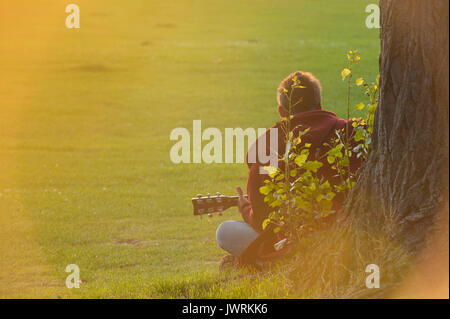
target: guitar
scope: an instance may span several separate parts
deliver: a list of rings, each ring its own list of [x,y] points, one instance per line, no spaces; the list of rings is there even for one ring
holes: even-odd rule
[[[269,260],[275,258],[287,255],[292,251],[291,246],[286,237],[273,244],[274,252],[261,256],[259,251],[261,246],[266,240],[270,240],[273,238],[276,225],[270,223],[257,238],[251,242],[249,246],[245,249],[239,257],[239,263],[244,264],[253,265],[257,267],[261,267],[256,262],[257,259]],[[224,196],[217,192],[215,197],[208,194],[204,197],[200,194],[193,198],[192,200],[194,211],[194,215],[202,216],[207,214],[209,217],[213,217],[213,213],[219,213],[220,216],[224,210],[238,205],[239,196]],[[248,196],[243,196],[248,200]]]
[[[196,197],[192,198],[192,202],[194,211],[194,215],[202,216],[207,214],[211,218],[213,213],[217,213],[222,216],[222,212],[230,208],[238,205],[239,196],[226,196],[219,194],[221,193],[216,193],[216,196],[212,196],[208,194],[204,197],[200,194]],[[243,196],[247,199],[249,197]]]

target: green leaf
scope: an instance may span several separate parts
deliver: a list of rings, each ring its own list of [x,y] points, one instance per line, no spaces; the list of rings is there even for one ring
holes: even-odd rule
[[[262,229],[264,230],[270,223],[270,219],[265,219],[262,224]]]
[[[310,131],[310,128],[308,128],[303,131],[299,131],[298,134],[300,137],[306,134]]]
[[[329,155],[337,157],[342,157],[342,155],[341,151],[343,147],[343,146],[344,145],[340,144],[338,145],[327,152],[327,155]]]
[[[322,163],[318,161],[309,161],[303,164],[303,168],[304,168],[309,171],[316,172],[317,172],[317,170],[323,166],[323,163]]]
[[[327,156],[327,160],[329,164],[333,164],[334,163],[336,158],[333,156]]]
[[[357,106],[356,104],[356,109],[361,110],[363,110],[365,106],[365,104],[361,102],[361,104],[360,102]]]
[[[305,148],[306,149],[302,149],[300,153],[302,155],[307,155],[307,157],[310,153],[310,150]]]
[[[355,135],[354,138],[355,141],[358,142],[364,139],[364,135],[363,130],[358,130]]]
[[[282,200],[278,200],[280,199],[276,200],[269,205],[272,207],[277,207],[282,205]]]
[[[343,69],[341,73],[342,79],[343,80],[345,80],[346,77],[351,74],[351,72],[348,68],[344,68],[346,69]]]
[[[267,186],[263,186],[259,188],[260,193],[264,195],[268,195],[271,192],[272,188],[273,187],[270,187],[266,185]]]
[[[331,187],[330,183],[328,182],[330,181],[325,181],[325,182],[321,184],[321,188],[324,189],[330,189]]]
[[[275,176],[278,172],[278,168],[270,166],[266,166],[262,167],[267,171],[268,171],[268,173],[271,178],[275,177]]]
[[[308,155],[304,154],[302,154],[298,156],[295,159],[295,163],[300,167],[302,167],[306,161],[308,157]]]
[[[344,157],[343,159],[339,161],[339,165],[344,166],[349,166],[349,159],[348,157]]]

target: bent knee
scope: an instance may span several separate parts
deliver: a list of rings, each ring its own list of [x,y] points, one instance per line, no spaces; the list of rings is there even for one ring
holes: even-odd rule
[[[222,222],[218,227],[216,231],[216,240],[218,244],[221,248],[224,248],[224,244],[229,236],[230,231],[229,230],[232,225],[235,222],[233,221],[224,221],[226,222]]]

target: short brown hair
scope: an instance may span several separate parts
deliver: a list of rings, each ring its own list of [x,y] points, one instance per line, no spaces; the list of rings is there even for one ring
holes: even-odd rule
[[[288,111],[289,105],[289,97],[292,89],[293,89],[291,103],[292,107],[291,114],[295,114],[306,111],[321,109],[321,91],[322,89],[320,83],[311,73],[299,71],[292,73],[281,82],[277,91],[277,96],[278,104],[286,111]],[[299,84],[305,88],[292,88],[294,77],[301,83]]]

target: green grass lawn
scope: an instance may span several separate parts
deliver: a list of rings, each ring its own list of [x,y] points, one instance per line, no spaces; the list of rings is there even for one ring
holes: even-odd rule
[[[179,297],[191,280],[207,281],[217,276],[219,260],[224,254],[215,242],[215,230],[223,220],[241,218],[236,210],[228,210],[223,217],[198,219],[193,216],[190,198],[197,193],[220,192],[232,195],[236,185],[245,186],[247,171],[245,164],[174,164],[169,160],[170,132],[177,127],[192,129],[192,120],[200,119],[204,128],[249,127],[269,127],[277,120],[275,91],[280,81],[288,74],[298,69],[313,72],[322,82],[324,107],[345,116],[346,88],[339,74],[346,65],[346,51],[358,48],[362,58],[354,73],[373,80],[378,73],[379,31],[365,28],[365,8],[372,0],[244,0],[236,1],[198,0],[150,1],[76,0],[81,10],[81,30],[65,29],[65,4],[52,1],[35,1],[32,8],[25,0],[1,5],[0,42],[0,190],[0,297]],[[69,290],[65,286],[67,264],[77,264],[81,270],[82,288]],[[264,287],[272,285],[268,279],[251,296],[264,296]],[[241,296],[213,290],[210,296]],[[365,97],[358,91],[351,102],[357,104]]]

